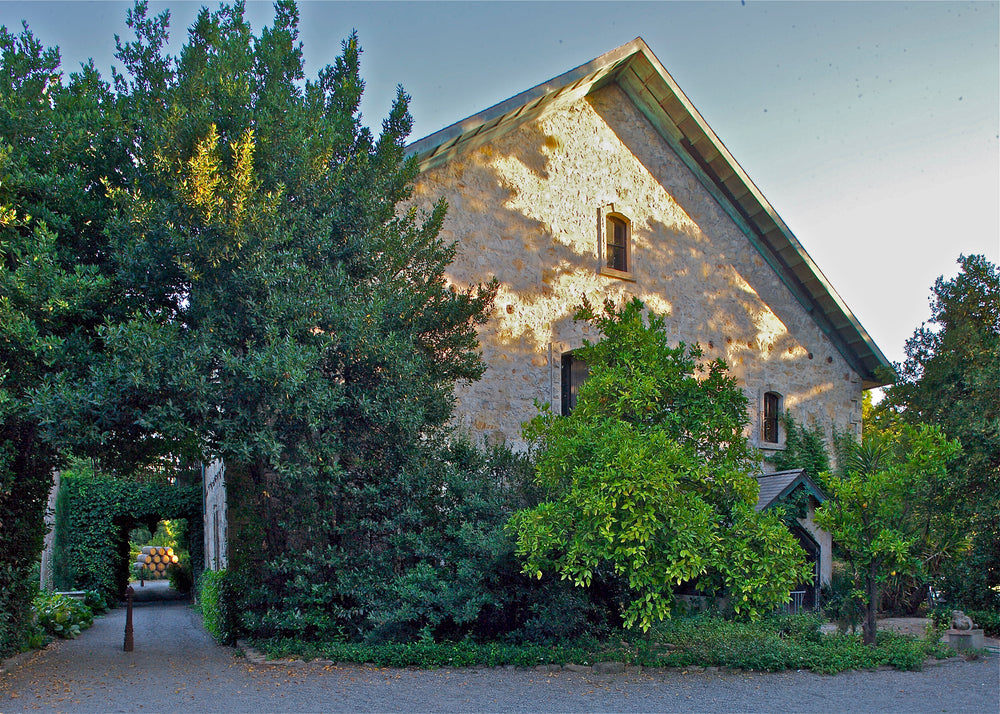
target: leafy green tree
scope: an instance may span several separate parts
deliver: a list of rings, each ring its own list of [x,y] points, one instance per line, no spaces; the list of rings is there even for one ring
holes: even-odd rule
[[[115,210],[108,227],[116,273],[128,299],[128,319],[102,326],[99,335],[106,348],[84,384],[52,383],[40,397],[53,418],[48,427],[80,452],[98,446],[106,462],[122,469],[157,454],[226,461],[233,577],[245,627],[257,633],[313,636],[344,632],[355,638],[373,628],[399,577],[441,560],[440,552],[415,552],[406,539],[448,512],[453,487],[445,438],[456,381],[477,379],[482,371],[475,329],[492,305],[494,284],[455,290],[444,276],[456,249],[437,238],[446,207],[441,202],[427,215],[405,206],[418,166],[405,156],[404,143],[412,123],[401,88],[377,137],[361,124],[360,47],[352,34],[334,65],[305,80],[296,6],[278,1],[272,26],[254,34],[240,4],[200,12],[178,57],[165,54],[169,15],[149,17],[143,2],[128,14],[135,38],[117,46],[123,72],[113,78],[136,178],[111,192]]]
[[[778,471],[804,468],[810,475],[815,476],[830,469],[830,464],[823,429],[818,424],[811,427],[797,423],[789,413],[785,412],[780,416],[787,435],[785,449],[774,454],[770,460]]]
[[[45,440],[45,417],[39,413],[35,390],[46,380],[72,380],[82,375],[101,344],[95,340],[97,326],[114,317],[117,300],[104,230],[110,213],[109,191],[122,181],[128,165],[116,164],[123,153],[113,111],[104,111],[112,96],[91,65],[84,67],[63,85],[57,50],[45,48],[26,28],[17,36],[0,26],[0,614],[0,658],[17,650],[23,637],[32,586],[28,576],[40,553],[44,530],[43,516],[54,470],[63,462],[59,445]]]
[[[883,409],[897,412],[906,422],[938,425],[948,437],[962,441],[962,451],[941,499],[941,507],[965,520],[971,540],[971,548],[944,566],[950,571],[947,588],[953,596],[971,606],[994,607],[1000,605],[1000,482],[1000,402],[997,398],[997,386],[1000,382],[1000,276],[996,266],[981,256],[960,256],[960,273],[949,281],[939,277],[933,288],[930,325],[922,325],[906,344],[907,359],[900,369],[900,382],[888,389]]]
[[[830,496],[816,511],[815,520],[819,526],[829,531],[850,567],[855,586],[855,594],[864,603],[863,641],[867,644],[875,644],[877,612],[881,587],[889,578],[901,573],[918,573],[922,566],[918,545],[920,541],[920,505],[948,479],[947,464],[961,450],[957,441],[949,441],[937,428],[904,426],[892,437],[869,434],[861,444],[854,443],[838,461],[838,472],[822,474],[821,479]]]
[[[580,388],[577,405],[570,415],[562,418],[546,410],[526,425],[525,434],[535,444],[536,478],[545,495],[542,504],[516,513],[510,523],[526,573],[538,578],[551,571],[581,587],[603,577],[621,577],[628,587],[622,606],[626,625],[647,629],[670,614],[675,586],[691,581],[727,592],[734,611],[754,617],[786,601],[793,585],[808,577],[802,550],[777,516],[754,512],[758,486],[750,474],[760,463],[744,435],[747,401],[720,359],[704,365],[699,348],[669,347],[662,318],[652,315],[645,322],[642,302],[635,298],[619,310],[608,302],[600,314],[585,302],[576,317],[590,321],[603,335],[601,342],[587,344],[576,353],[590,366],[590,375]]]

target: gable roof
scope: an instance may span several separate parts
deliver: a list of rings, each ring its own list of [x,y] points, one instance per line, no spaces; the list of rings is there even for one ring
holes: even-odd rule
[[[642,39],[638,39],[409,145],[407,154],[416,155],[421,171],[440,165],[459,153],[476,148],[556,107],[567,105],[613,82],[621,88],[732,219],[861,378],[866,389],[889,383],[882,373],[892,374],[892,366],[768,201],[750,179]]]
[[[760,489],[758,500],[754,510],[761,511],[771,506],[776,502],[792,493],[797,487],[801,486],[821,503],[828,498],[815,482],[809,477],[804,469],[797,469],[756,476]]]

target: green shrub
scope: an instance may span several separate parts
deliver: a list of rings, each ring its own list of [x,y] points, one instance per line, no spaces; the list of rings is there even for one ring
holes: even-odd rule
[[[237,620],[233,595],[232,574],[225,570],[212,571],[204,570],[197,581],[197,604],[203,619],[204,628],[219,642],[225,644],[232,644],[235,640]]]
[[[169,580],[171,587],[180,593],[190,593],[193,583],[193,578],[191,561],[190,556],[186,551],[182,551],[179,557],[179,562],[168,569],[169,575]]]
[[[33,606],[38,625],[42,627],[47,633],[65,639],[72,639],[76,637],[93,623],[94,614],[84,602],[56,593],[41,593],[34,599]]]
[[[608,624],[617,624],[619,611],[607,597],[615,583],[601,582],[585,590],[552,576],[538,580],[525,576],[514,553],[514,541],[503,528],[512,511],[539,501],[528,458],[503,447],[481,448],[458,438],[400,477],[415,494],[404,507],[376,512],[380,547],[360,547],[345,525],[337,525],[340,540],[321,543],[255,564],[240,577],[238,558],[232,557],[228,582],[239,576],[246,584],[231,591],[239,598],[239,632],[262,639],[381,644],[464,640],[555,644],[567,639],[600,634]]]
[[[13,564],[5,562],[0,557],[0,660],[7,657],[30,648],[29,639],[35,634],[31,624],[32,599],[37,592],[37,580],[32,580],[28,571]]]
[[[865,614],[864,603],[855,590],[852,578],[841,570],[835,569],[830,584],[824,584],[821,589],[822,610],[825,616],[836,623],[840,632],[845,634],[848,630],[852,632],[860,626]]]
[[[783,615],[769,617],[757,622],[737,622],[717,616],[702,616],[671,619],[655,626],[646,636],[636,637],[634,632],[618,630],[613,638],[583,638],[546,645],[496,642],[444,642],[422,641],[402,644],[335,642],[303,642],[289,638],[256,640],[252,643],[272,658],[287,657],[318,658],[396,667],[483,666],[557,664],[589,664],[602,661],[617,661],[655,667],[717,666],[766,671],[797,669],[828,673],[890,665],[902,670],[919,669],[928,656],[943,658],[954,653],[933,638],[925,640],[889,632],[879,633],[876,647],[865,646],[858,635],[820,635],[821,619],[815,615]]]
[[[88,590],[85,594],[83,603],[92,611],[93,615],[97,615],[102,614],[108,610],[108,606],[105,598],[101,593],[93,590]]]

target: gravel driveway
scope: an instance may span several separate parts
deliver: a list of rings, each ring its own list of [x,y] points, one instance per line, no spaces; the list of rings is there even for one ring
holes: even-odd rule
[[[397,670],[362,667],[253,665],[232,649],[216,645],[202,629],[197,615],[184,602],[138,603],[134,613],[135,651],[123,653],[124,608],[102,617],[76,640],[56,642],[45,650],[17,658],[0,677],[0,712],[330,712],[539,712],[998,712],[1000,708],[1000,659],[950,662],[926,668],[923,672],[854,672],[828,676],[805,672],[765,673],[715,673],[671,671],[620,675],[599,675],[562,671],[554,673],[492,669]]]

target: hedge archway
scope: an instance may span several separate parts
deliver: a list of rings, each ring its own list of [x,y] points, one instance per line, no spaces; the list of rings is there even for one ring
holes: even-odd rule
[[[111,603],[120,599],[128,582],[131,569],[128,536],[131,529],[139,525],[155,526],[161,520],[186,518],[188,525],[188,546],[194,572],[199,572],[203,566],[202,511],[202,496],[199,486],[182,486],[157,483],[124,481],[104,476],[82,473],[64,475],[61,480],[56,509],[56,573],[65,582],[72,582],[74,588],[100,591]]]

